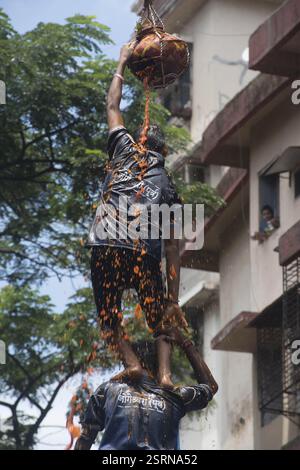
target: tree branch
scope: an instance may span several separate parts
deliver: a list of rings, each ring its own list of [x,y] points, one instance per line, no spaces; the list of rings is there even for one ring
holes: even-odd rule
[[[53,130],[54,131],[47,132],[35,138],[31,141],[27,143],[25,149],[49,136],[53,136],[70,128],[81,121],[82,120],[78,119],[74,121],[63,127],[62,128]]]
[[[14,409],[14,405],[8,403],[3,401],[0,401],[0,406],[3,406],[11,409],[12,410]]]
[[[75,370],[68,374],[59,382],[52,395],[47,405],[41,413],[39,417],[33,426],[31,426],[30,430],[27,435],[24,443],[26,448],[30,448],[32,445],[34,436],[38,430],[40,425],[52,407],[52,405],[55,399],[61,388],[74,374],[80,370],[80,368],[78,365],[77,369],[79,370]]]

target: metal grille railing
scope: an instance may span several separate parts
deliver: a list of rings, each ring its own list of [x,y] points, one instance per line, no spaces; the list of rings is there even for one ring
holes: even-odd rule
[[[295,341],[300,340],[300,258],[297,259],[283,268],[283,281],[284,285],[283,306],[283,394],[284,414],[298,424],[300,423],[300,364],[293,362]]]
[[[258,357],[258,378],[259,406],[261,413],[262,425],[268,424],[276,415],[281,414],[283,408],[282,385],[282,371],[283,367],[282,360],[282,330],[280,326],[279,327],[267,326],[269,327],[257,328],[257,343],[258,347],[257,351]]]
[[[295,342],[300,340],[300,257],[283,268],[283,288],[282,307],[273,307],[257,329],[258,379],[259,405],[262,415],[262,425],[266,424],[279,414],[286,416],[296,424],[300,425],[300,365],[294,360],[295,354]]]

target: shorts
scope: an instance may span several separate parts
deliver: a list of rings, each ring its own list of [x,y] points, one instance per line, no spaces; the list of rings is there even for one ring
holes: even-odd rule
[[[110,246],[95,246],[92,248],[91,265],[91,273],[94,297],[99,317],[101,330],[105,332],[117,330],[121,323],[123,315],[121,303],[122,297],[124,290],[132,288],[136,290],[141,308],[144,313],[148,326],[151,330],[155,330],[163,317],[164,307],[164,286],[162,274],[161,263],[157,260],[149,255],[141,255],[141,253],[130,249]]]

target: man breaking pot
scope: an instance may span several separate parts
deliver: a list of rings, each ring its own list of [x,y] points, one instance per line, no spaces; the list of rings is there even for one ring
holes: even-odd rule
[[[161,215],[151,209],[163,205],[168,209],[175,205],[175,210],[182,212],[182,203],[165,169],[165,160],[167,149],[163,133],[158,126],[148,126],[139,128],[133,137],[125,128],[120,106],[125,69],[135,44],[131,43],[122,48],[116,73],[114,74],[107,98],[107,114],[109,131],[108,142],[109,166],[102,188],[101,201],[89,234],[87,246],[92,247],[91,270],[94,295],[102,333],[111,349],[117,351],[126,369],[113,379],[121,382],[127,378],[138,379],[142,376],[142,367],[122,327],[123,314],[121,301],[124,290],[134,288],[137,292],[149,328],[158,336],[163,316],[165,324],[173,323],[183,327],[188,326],[178,303],[180,273],[179,240],[175,238],[175,221],[181,221],[177,213],[168,211]],[[170,344],[158,338],[158,358],[159,368],[157,378],[159,385],[172,389],[170,366]],[[162,248],[165,252],[166,260],[167,295],[162,276]],[[163,227],[169,229],[164,244],[162,239]]]

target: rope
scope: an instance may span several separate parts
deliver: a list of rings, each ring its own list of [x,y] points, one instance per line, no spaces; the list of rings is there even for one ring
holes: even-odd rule
[[[152,4],[152,0],[144,0],[144,6],[141,15],[141,24],[144,18],[148,19],[152,24],[155,30],[158,26],[162,27],[162,29],[165,29],[164,23],[153,6]]]
[[[144,67],[149,76],[148,86],[152,88],[164,88],[175,81],[179,76],[183,74],[190,61],[190,54],[187,44],[186,46],[185,63],[182,68],[175,65],[176,73],[167,71],[165,61],[167,58],[165,51],[166,45],[167,44],[164,38],[165,30],[165,25],[154,7],[152,0],[144,0],[144,4],[139,23],[141,27],[136,30],[140,33],[144,28],[147,33],[149,28],[156,36],[159,43],[159,55],[151,57],[151,61],[148,57],[136,57],[132,62],[132,71],[139,79],[144,81],[145,75],[143,68]],[[158,74],[157,80],[154,80],[154,73]],[[145,132],[142,140],[145,140],[147,132]],[[146,66],[148,61],[152,68]],[[147,128],[146,123],[144,123],[145,129]],[[143,27],[145,23],[147,27]]]

